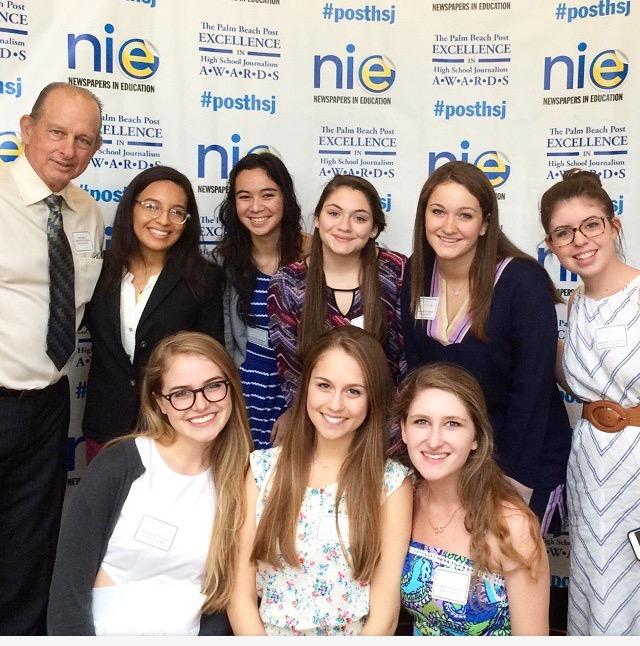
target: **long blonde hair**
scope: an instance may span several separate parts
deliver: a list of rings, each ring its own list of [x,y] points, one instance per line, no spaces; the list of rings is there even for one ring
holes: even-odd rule
[[[470,535],[470,550],[476,572],[492,570],[491,550],[487,537],[492,533],[497,539],[499,548],[504,555],[528,571],[533,578],[542,555],[539,522],[507,479],[493,457],[494,445],[493,433],[482,389],[474,377],[466,370],[453,364],[434,362],[411,372],[401,384],[395,407],[395,416],[398,421],[406,421],[412,403],[421,390],[436,389],[450,393],[460,400],[472,420],[475,430],[476,449],[470,453],[461,471],[458,486],[458,494],[465,513],[465,527]],[[522,555],[514,546],[504,514],[509,506],[525,516],[532,539],[537,547],[532,555]],[[397,456],[408,466],[412,466],[406,450],[406,445],[402,444]]]
[[[238,550],[238,536],[245,514],[244,481],[253,444],[244,404],[238,371],[225,349],[213,338],[199,332],[181,332],[161,340],[153,351],[148,362],[142,386],[141,407],[138,423],[133,435],[148,437],[164,445],[170,445],[175,441],[176,432],[160,409],[157,399],[162,390],[164,376],[172,359],[181,355],[204,357],[219,366],[229,384],[227,397],[231,397],[232,409],[230,418],[224,428],[207,449],[206,460],[211,469],[217,493],[217,506],[205,568],[203,591],[206,597],[202,612],[209,613],[222,611],[229,602]]]
[[[283,442],[271,489],[257,531],[251,557],[252,561],[265,561],[277,567],[279,553],[291,566],[299,566],[295,543],[297,521],[307,485],[316,442],[316,432],[307,412],[307,395],[312,371],[322,356],[330,350],[338,348],[354,359],[362,369],[368,404],[368,410],[364,422],[354,435],[347,455],[339,471],[336,499],[336,527],[340,502],[344,494],[349,516],[349,537],[351,556],[346,555],[356,580],[366,581],[371,578],[380,556],[381,542],[381,502],[387,445],[388,413],[390,408],[393,386],[385,355],[379,343],[368,333],[356,327],[346,326],[333,329],[319,338],[305,359],[300,385]]]

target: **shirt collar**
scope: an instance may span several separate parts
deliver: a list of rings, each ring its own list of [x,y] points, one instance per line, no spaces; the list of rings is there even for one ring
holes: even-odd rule
[[[30,164],[25,154],[21,154],[11,165],[11,168],[18,190],[25,205],[29,206],[42,201],[52,193],[51,189],[46,185]],[[65,202],[72,210],[77,211],[77,206],[73,191],[73,187],[70,182],[65,188],[57,193],[62,196]]]

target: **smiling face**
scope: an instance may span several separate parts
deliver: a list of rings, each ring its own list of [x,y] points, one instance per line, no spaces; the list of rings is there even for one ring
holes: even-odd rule
[[[185,224],[175,224],[169,217],[168,210],[175,207],[187,211],[187,197],[182,187],[169,180],[162,180],[151,183],[138,194],[133,209],[133,231],[139,243],[142,254],[149,252],[156,254],[164,254],[177,242],[185,228]],[[137,202],[154,203],[159,207],[159,213],[157,217],[147,209]]]
[[[452,393],[434,388],[427,388],[418,392],[411,403],[406,418],[401,421],[402,438],[407,446],[407,451],[412,464],[425,480],[430,481],[457,480],[471,452],[479,446],[475,438],[476,433],[474,424],[462,401]]]
[[[368,407],[368,397],[363,373],[357,361],[343,350],[339,348],[332,348],[320,356],[311,373],[306,400],[308,416],[316,430],[316,434],[325,440],[344,440],[350,443],[354,434],[363,423],[367,415]]]
[[[206,400],[202,392],[198,392],[192,407],[183,411],[175,410],[169,401],[163,397],[156,395],[158,405],[175,431],[177,443],[196,444],[204,450],[219,435],[229,420],[232,410],[232,403],[229,391],[221,401],[213,403]],[[181,354],[169,361],[163,377],[162,394],[167,395],[189,389],[197,389],[209,384],[225,381],[226,377],[218,365],[205,357],[199,355]]]
[[[428,200],[425,215],[425,230],[426,238],[439,260],[467,262],[469,266],[474,257],[480,236],[484,235],[487,229],[487,224],[484,220],[479,201],[461,184],[454,182],[446,182],[435,187]]]
[[[35,119],[29,115],[23,116],[20,121],[22,139],[25,145],[25,155],[34,170],[52,192],[59,192],[73,179],[83,173],[100,144],[100,115],[98,105],[90,98],[66,89],[59,88],[51,91],[45,100],[39,118]]]
[[[581,197],[576,197],[557,204],[552,213],[549,225],[549,234],[562,230],[582,226],[583,230],[589,231],[591,227],[600,231],[601,218],[605,218],[604,232],[594,237],[587,237],[580,230],[575,231],[575,236],[572,242],[566,245],[559,246],[555,244],[548,237],[547,244],[550,250],[556,254],[560,263],[568,270],[581,276],[584,281],[597,276],[613,262],[617,262],[616,244],[619,222],[618,218],[608,219],[602,205],[597,201]]]
[[[238,218],[243,226],[248,230],[252,237],[262,237],[272,235],[279,236],[280,228],[283,217],[283,196],[279,187],[261,167],[242,171],[237,175],[235,183],[235,204]]]
[[[365,194],[358,190],[342,186],[329,194],[314,222],[319,231],[324,253],[328,252],[340,256],[358,255],[369,240],[375,238],[378,232],[378,228],[374,223],[371,208]]]

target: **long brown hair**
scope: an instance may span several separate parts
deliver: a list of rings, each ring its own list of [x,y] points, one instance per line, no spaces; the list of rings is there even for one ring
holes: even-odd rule
[[[413,237],[413,251],[411,261],[411,312],[415,312],[421,296],[425,296],[425,270],[428,262],[435,258],[435,252],[427,240],[425,232],[425,213],[430,196],[439,185],[451,182],[463,185],[480,203],[483,221],[487,226],[485,234],[479,237],[476,250],[469,272],[471,333],[481,341],[487,341],[486,328],[493,295],[496,266],[498,262],[509,257],[527,260],[539,267],[535,260],[513,244],[502,231],[499,223],[498,204],[494,189],[485,174],[473,164],[460,161],[452,161],[444,164],[433,172],[422,187],[417,206]],[[555,302],[561,302],[548,275],[542,270]]]
[[[333,330],[320,337],[305,359],[301,381],[284,438],[273,481],[257,531],[251,557],[252,561],[265,561],[277,567],[279,553],[291,566],[300,566],[295,546],[297,521],[307,485],[316,443],[316,432],[307,412],[307,395],[312,371],[322,356],[330,350],[338,348],[354,359],[362,370],[368,405],[366,417],[362,425],[355,433],[347,455],[339,471],[336,499],[336,527],[343,495],[349,515],[350,566],[355,580],[366,581],[371,578],[380,556],[381,544],[381,505],[387,445],[387,424],[393,388],[390,372],[382,347],[370,334],[356,327],[344,326]]]
[[[436,389],[450,393],[460,400],[472,420],[475,430],[476,449],[470,453],[460,475],[458,486],[458,494],[465,513],[465,526],[470,535],[470,549],[475,571],[490,571],[492,562],[487,535],[492,534],[497,538],[500,549],[504,555],[526,569],[533,577],[542,555],[540,547],[540,530],[538,520],[508,481],[493,457],[494,445],[493,433],[482,389],[474,377],[465,369],[450,363],[434,362],[411,372],[401,384],[395,406],[395,418],[405,423],[412,403],[418,394],[425,389]],[[530,534],[537,547],[532,555],[522,555],[515,547],[504,518],[505,512],[510,506],[527,518]],[[411,467],[405,444],[397,456]]]
[[[373,222],[377,229],[376,235],[367,242],[361,253],[360,293],[364,319],[365,330],[381,343],[385,341],[388,327],[378,275],[377,252],[375,241],[386,226],[386,222],[379,195],[374,186],[365,179],[351,175],[336,175],[327,184],[322,191],[314,212],[314,217],[318,218],[327,199],[339,188],[346,187],[361,192],[366,198],[372,213]],[[298,357],[302,362],[320,335],[327,330],[327,286],[324,273],[322,242],[317,226],[313,234],[310,254],[308,258],[308,269],[305,281],[305,296],[297,339]]]
[[[148,437],[164,445],[172,445],[177,434],[159,407],[158,396],[162,392],[164,376],[172,359],[181,355],[204,357],[217,365],[229,382],[227,397],[231,397],[232,409],[230,418],[222,431],[208,447],[206,458],[212,472],[217,494],[216,511],[205,569],[203,592],[207,597],[202,610],[208,613],[222,611],[229,602],[238,550],[238,536],[245,514],[244,479],[248,466],[249,454],[253,446],[243,399],[239,375],[234,363],[224,348],[213,338],[199,332],[181,332],[162,340],[153,351],[147,365],[142,388],[140,416],[134,435]]]

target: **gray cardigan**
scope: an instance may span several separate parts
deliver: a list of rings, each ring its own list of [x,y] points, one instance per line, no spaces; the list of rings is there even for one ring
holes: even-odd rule
[[[236,366],[238,367],[246,360],[247,332],[247,326],[238,313],[238,308],[237,310],[239,295],[227,278],[223,298],[224,331],[225,345],[226,349],[232,357]]]

